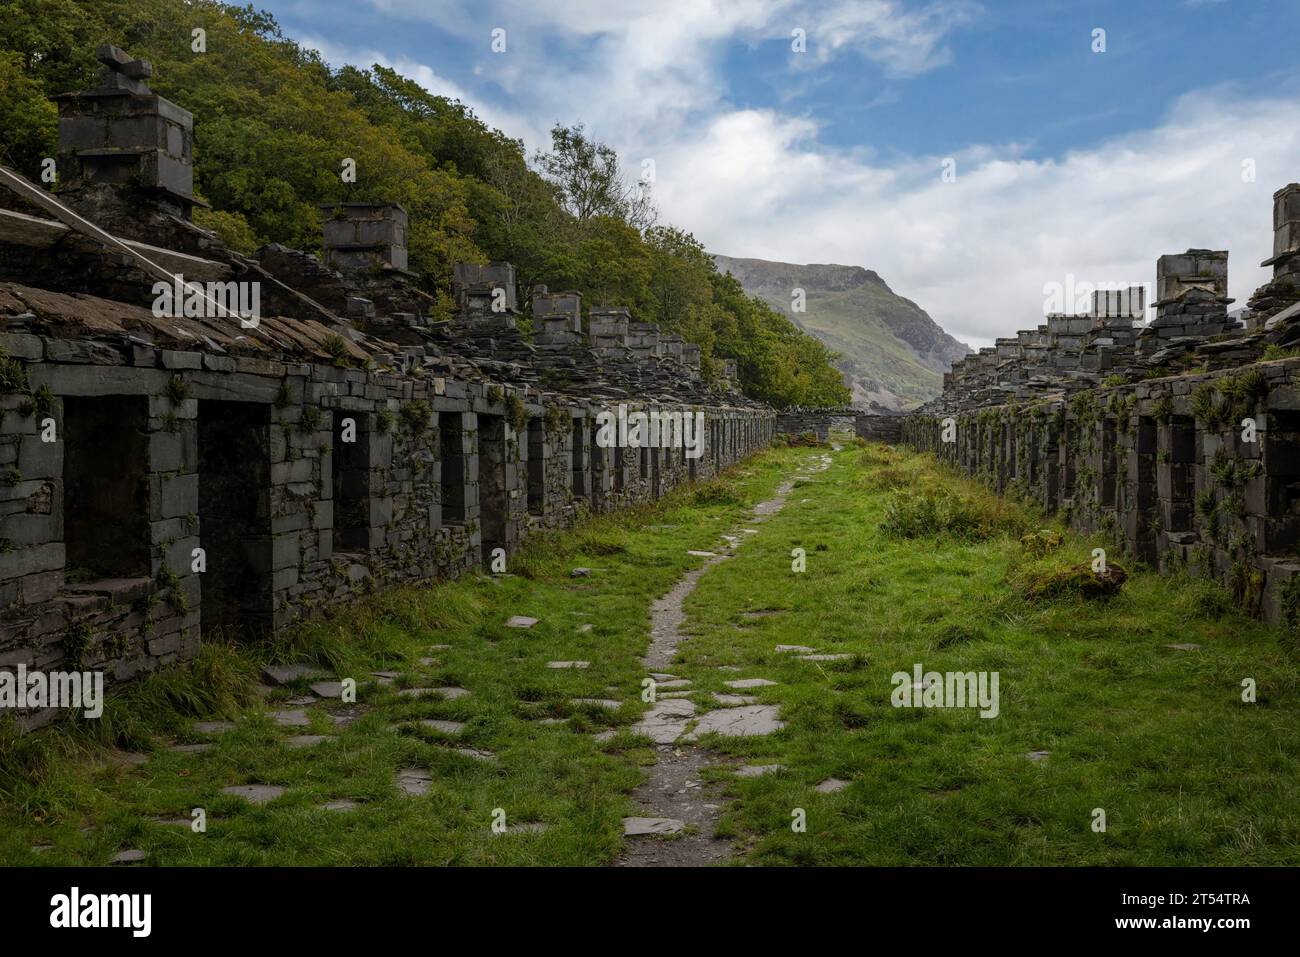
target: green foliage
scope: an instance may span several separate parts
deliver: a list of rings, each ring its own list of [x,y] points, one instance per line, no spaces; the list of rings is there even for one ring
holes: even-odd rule
[[[169,379],[165,389],[165,394],[168,400],[174,405],[179,405],[187,399],[189,394],[189,387],[184,378],[178,375],[174,375]]]
[[[308,405],[303,408],[301,417],[298,427],[299,431],[304,434],[309,434],[314,433],[319,430],[322,418],[322,414],[318,406]]]
[[[528,423],[527,411],[524,403],[518,395],[511,393],[506,399],[506,417],[512,429],[517,433],[522,433],[526,430]]]
[[[66,664],[71,670],[78,671],[84,668],[86,655],[92,645],[92,633],[89,623],[85,618],[72,623],[62,637],[61,644],[65,657]]]
[[[391,432],[395,424],[396,418],[390,409],[382,409],[375,415],[375,428],[382,434],[387,434]]]
[[[545,432],[552,441],[557,441],[566,437],[572,424],[572,418],[563,406],[555,405],[548,405],[545,414]]]
[[[886,504],[880,528],[885,535],[896,538],[913,539],[944,536],[966,541],[982,541],[1010,534],[1019,534],[1023,527],[1023,517],[1010,506],[991,496],[963,496],[940,485],[919,490],[898,491]]]
[[[28,388],[28,380],[25,366],[19,361],[8,356],[3,349],[0,349],[0,393],[18,393],[25,392]]]
[[[1077,599],[1092,600],[1106,600],[1118,594],[1128,576],[1122,567],[1112,562],[1107,563],[1104,572],[1095,572],[1089,562],[1070,564],[1057,559],[1042,563],[1032,563],[1014,568],[1008,575],[1010,583],[1025,598],[1031,600]]]
[[[1060,547],[1063,541],[1063,536],[1057,529],[1044,529],[1026,535],[1021,538],[1021,546],[1029,554],[1036,557],[1043,557]]]
[[[432,419],[432,410],[428,402],[424,400],[414,400],[407,403],[401,408],[400,413],[403,425],[413,434],[421,434],[430,427]]]

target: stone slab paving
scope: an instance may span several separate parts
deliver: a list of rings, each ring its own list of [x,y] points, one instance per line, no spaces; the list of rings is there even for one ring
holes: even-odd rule
[[[814,790],[820,793],[836,793],[843,790],[848,786],[848,782],[837,778],[831,777],[821,782],[815,786]]]
[[[241,798],[253,804],[265,804],[276,799],[285,793],[284,787],[261,784],[250,784],[222,788],[222,793]]]
[[[688,722],[694,717],[697,709],[693,701],[681,699],[657,700],[631,728],[633,733],[644,735],[656,743],[666,744],[675,742],[686,730]]]
[[[433,778],[429,771],[422,769],[402,769],[395,775],[395,783],[398,789],[410,796],[422,796],[428,793],[432,783]]]
[[[713,733],[726,737],[743,737],[768,735],[784,728],[786,724],[779,720],[779,707],[775,705],[751,705],[739,707],[718,709],[708,712],[701,717],[692,732],[684,737],[683,741],[692,742],[709,733]]]
[[[699,550],[689,550],[687,554],[694,557],[701,557],[712,558],[717,557],[714,552]]]
[[[714,701],[725,707],[734,707],[736,706],[758,704],[759,700],[757,697],[749,695],[731,695],[714,692],[713,695]]]
[[[588,698],[575,698],[570,700],[570,704],[576,706],[595,706],[604,708],[610,710],[616,710],[621,707],[622,702],[612,699]]]
[[[549,661],[545,666],[550,669],[587,669],[590,665],[590,661]]]
[[[193,754],[202,753],[212,749],[215,745],[211,743],[199,743],[195,744],[175,744],[167,746],[169,751],[182,754]]]
[[[669,833],[681,835],[672,841],[628,840],[618,866],[702,866],[731,857],[731,842],[713,837],[722,808],[722,784],[702,784],[700,771],[714,762],[699,748],[681,748],[674,745],[696,721],[695,703],[685,698],[658,698],[631,729],[658,743],[658,757],[645,782],[634,791],[633,799],[650,813],[645,817],[625,818],[625,835],[628,839]],[[700,567],[688,571],[666,595],[651,604],[651,640],[642,664],[658,682],[677,655],[678,645],[689,638],[681,632],[685,618],[684,603],[702,577],[714,566],[733,557],[730,547],[724,555],[691,551],[692,555],[708,558]],[[730,719],[723,717],[753,706],[707,712],[698,721],[714,730],[725,727],[733,733],[767,733],[766,728],[780,725],[776,706],[760,706],[762,715],[749,713]],[[788,480],[780,485],[773,499],[754,507],[755,523],[779,511],[794,484]],[[688,739],[698,737],[698,725]],[[689,824],[693,831],[683,834]]]
[[[817,649],[801,645],[783,644],[779,644],[774,647],[777,652],[788,652],[813,653]]]
[[[800,660],[815,662],[847,660],[851,658],[852,654],[842,653],[834,654],[803,654],[795,656]]]
[[[223,734],[235,728],[235,723],[228,721],[203,721],[194,723],[193,728],[196,733],[207,735],[216,735]]]
[[[508,825],[504,831],[492,831],[493,835],[506,836],[514,834],[538,834],[547,832],[551,826],[547,823],[543,822],[527,822],[515,825]]]
[[[624,836],[669,835],[681,834],[685,829],[685,823],[677,819],[648,817],[628,817],[623,819]]]
[[[497,761],[497,755],[491,751],[467,747],[462,747],[455,749],[458,754],[477,760],[487,762]]]
[[[282,727],[305,727],[310,724],[310,720],[305,710],[270,711],[270,716],[276,724]]]
[[[324,674],[323,670],[318,666],[303,664],[280,664],[265,666],[262,670],[263,676],[274,685],[284,685],[303,678],[318,677]]]
[[[446,700],[453,700],[467,696],[471,693],[466,689],[458,687],[442,687],[428,688],[423,687],[403,689],[397,693],[404,697],[420,697],[426,695],[436,695]]]
[[[686,679],[672,679],[665,681],[657,681],[657,689],[670,689],[686,688],[691,686],[692,682]]]
[[[147,856],[144,851],[137,849],[127,849],[119,852],[108,862],[113,865],[128,865],[138,863],[144,860]]]
[[[310,690],[316,695],[322,698],[331,699],[341,699],[343,690],[343,684],[339,681],[322,681],[310,684]]]
[[[1026,754],[1025,757],[1031,761],[1038,762],[1046,759],[1049,755],[1051,751],[1043,750],[1034,750]]]
[[[767,764],[765,765],[745,765],[737,769],[735,773],[738,777],[745,778],[753,778],[762,776],[783,770],[784,766],[779,764]]]
[[[415,723],[422,727],[440,733],[450,735],[458,735],[465,729],[465,723],[446,720],[432,719],[422,719]]]
[[[737,689],[746,689],[771,686],[778,684],[778,682],[761,678],[750,678],[730,681],[724,683],[726,687]]]
[[[530,629],[534,626],[539,623],[538,619],[526,616],[520,616],[516,615],[508,619],[505,623],[507,627],[522,629]]]
[[[357,802],[346,799],[340,799],[324,803],[321,807],[326,810],[333,811],[349,811],[354,809],[358,806]]]

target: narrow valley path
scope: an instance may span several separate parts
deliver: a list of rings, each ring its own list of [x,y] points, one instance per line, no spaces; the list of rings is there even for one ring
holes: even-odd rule
[[[642,661],[657,690],[655,700],[632,730],[654,741],[658,759],[632,796],[643,813],[624,820],[626,847],[615,865],[625,867],[688,867],[720,863],[733,857],[731,840],[714,836],[725,803],[723,782],[705,782],[701,773],[707,767],[734,764],[730,759],[693,744],[710,731],[725,736],[764,735],[782,729],[778,705],[765,705],[744,694],[730,695],[721,705],[698,716],[689,681],[671,673],[679,645],[691,637],[681,630],[686,619],[685,602],[710,570],[735,556],[746,540],[761,532],[751,525],[760,525],[783,508],[798,479],[830,467],[829,454],[814,458],[778,486],[772,498],[755,505],[740,527],[722,537],[726,548],[683,576],[668,593],[651,605],[651,643]]]

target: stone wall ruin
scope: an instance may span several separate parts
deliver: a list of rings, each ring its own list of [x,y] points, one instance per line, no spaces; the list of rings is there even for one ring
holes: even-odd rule
[[[1084,532],[1105,532],[1126,555],[1169,572],[1182,570],[1224,583],[1247,610],[1294,626],[1300,622],[1300,273],[1300,183],[1277,190],[1274,199],[1273,279],[1255,292],[1241,316],[1228,315],[1227,252],[1200,249],[1159,257],[1153,319],[1143,326],[1131,310],[1098,297],[1090,316],[1048,315],[1046,324],[1004,339],[955,364],[945,379],[944,394],[904,420],[903,439],[1000,491],[1030,499]]]
[[[207,634],[276,633],[303,618],[385,586],[427,582],[490,566],[496,547],[510,557],[534,533],[664,495],[682,482],[704,478],[771,444],[772,410],[701,374],[699,349],[615,309],[583,310],[579,294],[532,289],[533,338],[519,332],[519,294],[510,264],[459,264],[455,271],[456,318],[439,324],[428,319],[430,301],[406,267],[405,212],[392,204],[340,204],[325,211],[325,260],[278,245],[243,257],[190,221],[192,119],[145,86],[150,69],[113,47],[100,49],[105,71],[98,89],[60,99],[60,169],[74,170],[57,202],[45,209],[0,192],[0,608],[0,667],[103,669],[112,682],[191,658]],[[156,316],[149,262],[192,280],[261,283],[263,316],[253,329],[230,317]],[[621,405],[630,410],[704,413],[706,446],[697,460],[680,448],[596,448],[597,418]],[[85,234],[72,211],[113,235],[113,248]]]

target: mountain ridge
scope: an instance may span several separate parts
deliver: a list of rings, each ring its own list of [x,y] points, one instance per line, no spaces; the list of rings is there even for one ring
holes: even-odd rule
[[[712,254],[720,272],[730,272],[746,291],[782,312],[800,327],[842,355],[838,365],[852,391],[854,404],[896,410],[911,408],[941,393],[942,375],[955,360],[973,351],[947,333],[915,302],[894,292],[878,272],[861,266],[826,263],[799,264]],[[805,312],[792,312],[792,302],[796,287],[805,290]]]

